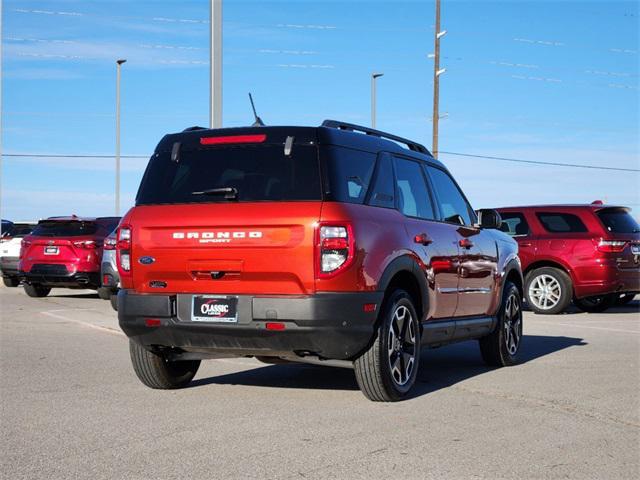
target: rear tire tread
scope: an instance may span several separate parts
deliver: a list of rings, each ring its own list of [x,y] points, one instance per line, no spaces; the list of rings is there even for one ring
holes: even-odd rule
[[[193,360],[174,362],[173,368],[180,367],[182,372],[176,374],[170,371],[170,363],[158,355],[150,351],[130,340],[130,355],[134,371],[143,384],[153,389],[175,389],[184,387],[192,380],[196,373],[200,364],[200,360]]]

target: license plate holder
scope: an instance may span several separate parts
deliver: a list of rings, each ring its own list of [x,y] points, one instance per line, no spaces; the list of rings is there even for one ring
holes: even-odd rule
[[[47,255],[58,255],[59,253],[59,247],[55,246],[45,246],[44,249],[44,254]]]
[[[192,297],[191,314],[191,322],[197,322],[220,323],[237,323],[238,319],[237,311],[238,297],[231,296],[209,295],[195,295]]]

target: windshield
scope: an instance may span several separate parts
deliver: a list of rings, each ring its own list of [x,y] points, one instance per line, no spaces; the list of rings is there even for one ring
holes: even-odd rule
[[[607,231],[614,233],[636,233],[640,232],[640,227],[636,221],[626,209],[605,209],[597,212],[597,214]]]
[[[311,146],[295,145],[289,156],[285,156],[283,145],[242,146],[181,151],[177,162],[171,160],[169,152],[155,154],[151,159],[137,195],[136,205],[185,203],[273,201],[304,201],[321,200],[321,191],[317,147]]]
[[[96,233],[97,229],[97,225],[93,222],[77,221],[45,221],[38,222],[38,224],[31,234],[35,236],[56,237],[64,237],[77,236],[92,235]]]

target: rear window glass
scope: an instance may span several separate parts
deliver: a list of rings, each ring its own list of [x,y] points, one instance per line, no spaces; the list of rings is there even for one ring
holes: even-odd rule
[[[629,212],[623,209],[607,209],[598,211],[597,214],[603,224],[608,231],[614,233],[636,233],[640,232],[640,227],[636,221]]]
[[[34,225],[17,224],[13,224],[12,226],[5,231],[3,231],[3,237],[8,236],[8,237],[19,238],[29,235],[34,228]]]
[[[294,145],[290,156],[285,156],[282,145],[263,145],[192,150],[181,150],[178,162],[171,161],[169,152],[156,154],[151,159],[137,195],[136,203],[140,205],[149,204],[197,203],[224,202],[228,201],[223,194],[203,193],[213,189],[232,188],[237,192],[237,201],[305,201],[321,199],[320,178],[316,147]]]
[[[500,214],[502,219],[500,230],[510,235],[515,236],[520,235],[524,236],[529,234],[529,227],[527,222],[522,213],[505,212]]]
[[[97,226],[94,222],[74,221],[41,221],[33,230],[32,234],[36,236],[55,237],[62,237],[77,236],[92,235],[97,232]]]
[[[367,152],[345,148],[335,147],[326,147],[321,151],[326,161],[330,195],[332,200],[340,202],[353,203],[363,203],[369,186],[375,165],[376,157],[374,154]]]
[[[556,233],[579,233],[588,231],[584,224],[577,215],[562,213],[538,213],[537,215],[544,228],[549,232]]]

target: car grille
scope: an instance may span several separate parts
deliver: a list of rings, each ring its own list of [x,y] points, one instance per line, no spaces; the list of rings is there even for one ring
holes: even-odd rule
[[[64,265],[48,264],[36,264],[32,266],[30,273],[33,274],[45,275],[62,276],[67,276],[69,273],[67,269]]]

